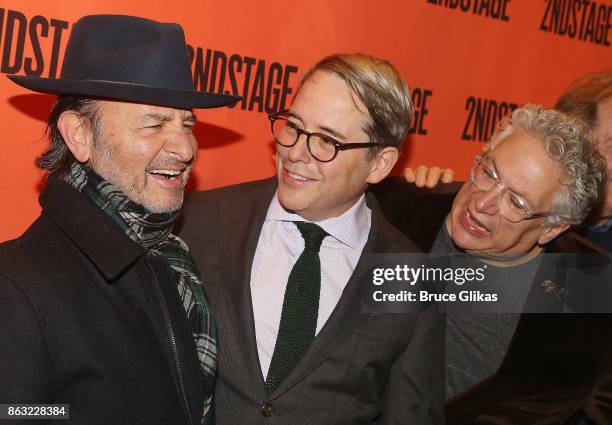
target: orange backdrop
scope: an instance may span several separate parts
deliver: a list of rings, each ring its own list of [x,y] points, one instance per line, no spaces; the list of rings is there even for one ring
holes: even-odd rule
[[[210,188],[268,176],[273,173],[272,146],[266,113],[289,104],[302,73],[324,55],[336,52],[363,52],[385,57],[395,64],[413,90],[416,112],[411,136],[396,172],[407,165],[426,164],[455,168],[459,179],[465,178],[473,155],[480,150],[499,116],[525,101],[550,106],[570,82],[585,72],[612,68],[612,0],[595,0],[587,4],[579,0],[347,0],[269,1],[153,0],[56,0],[52,2],[0,0],[0,73],[58,77],[64,48],[73,22],[85,14],[108,13],[137,15],[160,21],[180,23],[184,27],[193,58],[194,79],[200,89],[238,93],[246,98],[234,108],[198,112],[197,132],[200,152],[190,189]],[[44,121],[54,97],[30,93],[0,75],[0,197],[0,242],[20,235],[40,212],[36,198],[43,184],[42,175],[33,165],[34,157],[45,148]]]

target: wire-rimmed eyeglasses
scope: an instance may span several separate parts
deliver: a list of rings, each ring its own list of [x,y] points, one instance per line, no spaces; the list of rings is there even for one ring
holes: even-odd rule
[[[471,182],[481,191],[487,192],[496,187],[499,189],[500,193],[498,206],[498,210],[501,215],[510,222],[517,223],[525,219],[531,219],[541,217],[547,217],[556,214],[549,212],[532,211],[527,207],[527,203],[523,197],[510,190],[501,182],[494,165],[486,156],[477,155],[474,160],[474,164],[471,170]]]

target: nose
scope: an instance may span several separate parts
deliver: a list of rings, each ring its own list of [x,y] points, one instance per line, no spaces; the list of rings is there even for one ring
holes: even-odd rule
[[[287,155],[289,160],[292,162],[300,162],[309,163],[311,160],[311,156],[308,150],[307,143],[307,136],[304,134],[300,134],[296,143],[292,147],[288,148],[289,150]]]
[[[173,155],[182,162],[187,163],[191,162],[194,158],[196,154],[196,147],[197,143],[195,137],[191,132],[187,130],[181,125],[181,128],[173,129],[167,136],[165,150]]]
[[[500,201],[503,194],[499,187],[495,186],[487,191],[479,191],[474,194],[474,202],[475,208],[478,212],[490,215],[496,215],[499,211]]]

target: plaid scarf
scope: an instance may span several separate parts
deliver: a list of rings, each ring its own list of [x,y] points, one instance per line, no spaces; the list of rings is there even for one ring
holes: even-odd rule
[[[206,398],[201,424],[208,424],[212,422],[212,395],[216,370],[216,359],[217,349],[216,328],[198,270],[184,241],[171,233],[172,224],[179,212],[163,213],[152,213],[130,200],[116,187],[99,176],[88,166],[76,162],[65,179],[69,184],[87,196],[122,228],[128,237],[147,249],[149,255],[165,257],[174,273],[179,294],[191,328],[200,365],[203,393]]]

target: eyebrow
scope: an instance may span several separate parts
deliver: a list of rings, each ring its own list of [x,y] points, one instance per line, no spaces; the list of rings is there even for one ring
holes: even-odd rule
[[[338,131],[326,126],[316,126],[319,130],[330,134],[330,135],[343,140],[346,140],[346,137],[340,133]],[[291,111],[288,111],[287,114],[288,117],[292,117],[297,119],[302,123],[304,122],[299,115]]]
[[[172,120],[172,116],[170,114],[156,113],[146,113],[141,116],[141,121],[156,121],[167,122]],[[195,122],[196,118],[195,113],[191,112],[182,121],[191,121]]]

